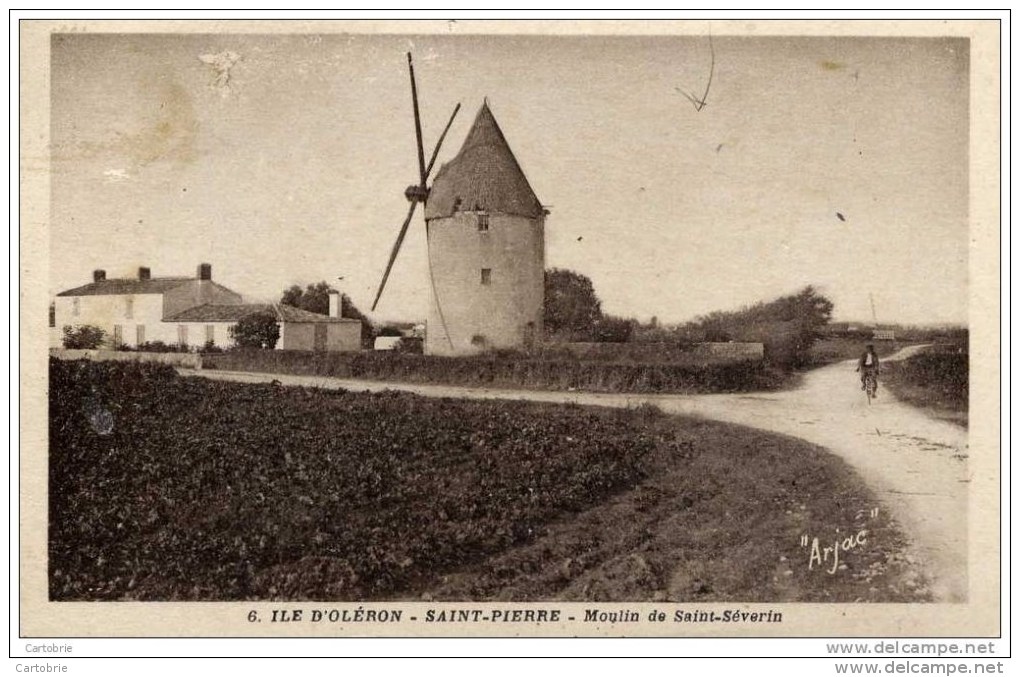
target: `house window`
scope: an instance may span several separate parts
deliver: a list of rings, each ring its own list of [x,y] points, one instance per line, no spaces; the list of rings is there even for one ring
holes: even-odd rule
[[[72,315],[77,317],[80,313],[80,298],[74,297],[72,303]]]
[[[491,285],[491,268],[482,268],[481,271],[481,285]]]
[[[113,330],[113,344],[115,348],[123,345],[123,325],[114,325]]]
[[[205,341],[206,345],[215,345],[215,325],[209,324],[205,326]]]
[[[188,344],[188,326],[182,324],[178,326],[178,344],[183,347],[186,347]]]
[[[489,229],[489,214],[485,213],[478,213],[477,216],[477,228],[479,232],[487,232]]]
[[[136,344],[141,345],[145,343],[145,325],[136,325]]]
[[[125,297],[125,317],[128,319],[133,319],[133,311],[134,301],[133,297]]]

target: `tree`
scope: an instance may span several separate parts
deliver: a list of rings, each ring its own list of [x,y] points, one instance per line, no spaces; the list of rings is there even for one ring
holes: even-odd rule
[[[329,309],[330,293],[336,290],[327,283],[323,281],[315,284],[308,285],[305,290],[302,298],[300,307],[310,312],[328,315]]]
[[[601,302],[595,293],[592,282],[588,277],[570,270],[553,268],[545,272],[545,290],[544,325],[547,335],[566,340],[592,340],[598,323],[602,318]]]
[[[106,332],[101,328],[91,325],[80,325],[82,326],[66,327],[63,330],[63,335],[62,344],[64,348],[71,349],[96,349],[100,347],[106,337]]]
[[[280,303],[300,308],[313,313],[328,315],[330,294],[338,290],[323,281],[313,284],[309,284],[303,291],[299,285],[293,285],[283,292]],[[341,297],[341,317],[361,320],[364,324],[372,325],[369,320],[354,304],[345,292]]]
[[[309,312],[325,315],[329,315],[329,301],[330,293],[336,290],[327,283],[323,281],[314,284],[310,284],[303,290],[297,285],[293,285],[283,292],[280,303],[289,305],[303,309]]]
[[[810,285],[795,293],[767,302],[761,302],[733,312],[713,312],[677,329],[679,335],[694,341],[718,342],[723,341],[741,341],[760,342],[764,344],[766,354],[773,363],[785,367],[799,367],[807,363],[811,345],[831,318],[833,303]]]
[[[284,291],[281,297],[280,303],[283,304],[295,307],[302,307],[301,303],[303,296],[303,291],[299,285],[293,285]]]
[[[374,326],[372,322],[356,307],[347,294],[341,294],[341,316],[347,318],[357,319],[361,321],[364,326],[371,332]]]
[[[261,312],[245,316],[230,328],[229,332],[232,338],[239,347],[274,349],[280,337],[280,329],[274,314],[269,312]]]
[[[805,309],[804,314],[807,316],[810,326],[815,329],[819,329],[830,322],[834,305],[831,300],[821,294],[811,286],[806,286],[798,295],[798,299],[803,308]]]

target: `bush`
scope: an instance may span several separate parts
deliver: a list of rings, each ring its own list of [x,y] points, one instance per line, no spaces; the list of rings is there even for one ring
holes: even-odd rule
[[[630,341],[634,330],[635,321],[623,318],[610,316],[603,316],[596,324],[594,331],[594,338],[596,342],[624,343]]]
[[[106,337],[106,332],[100,328],[92,325],[80,325],[82,326],[65,327],[63,331],[63,338],[62,343],[64,348],[71,349],[95,349],[100,348]]]
[[[907,382],[931,390],[940,400],[966,411],[969,400],[969,354],[964,350],[955,352],[945,349],[922,352],[909,358],[903,363],[901,370]]]
[[[656,363],[620,363],[584,360],[569,356],[540,356],[531,358],[511,351],[495,351],[476,356],[448,357],[409,354],[396,351],[337,353],[315,353],[304,351],[275,351],[233,350],[221,355],[210,356],[203,366],[235,371],[247,371],[425,383],[441,383],[458,385],[515,388],[521,387],[554,390],[582,390],[600,392],[656,392],[667,393],[740,392],[777,389],[787,381],[784,375],[760,360],[718,363],[707,360],[684,364]]]
[[[246,316],[230,327],[229,331],[232,338],[239,347],[248,348],[274,349],[280,337],[280,329],[275,317],[272,313],[262,312]]]
[[[186,353],[191,351],[187,345],[173,344],[169,344],[156,340],[158,341],[145,342],[140,344],[135,347],[135,351],[142,352],[167,353]]]
[[[599,322],[603,317],[601,303],[596,294],[591,280],[585,275],[568,270],[554,268],[544,272],[544,302],[543,325],[547,338],[560,341],[587,341],[593,338]]]
[[[423,339],[416,337],[402,337],[396,347],[396,351],[401,353],[416,354],[421,355],[424,351],[424,343]]]

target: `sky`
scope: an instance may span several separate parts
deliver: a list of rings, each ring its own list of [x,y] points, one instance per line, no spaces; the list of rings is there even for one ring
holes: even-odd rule
[[[51,45],[51,130],[50,293],[88,283],[93,269],[105,268],[108,277],[129,276],[147,265],[155,275],[192,275],[200,262],[212,263],[214,279],[255,301],[277,299],[284,287],[327,280],[368,310],[407,206],[403,193],[418,177],[406,51],[414,54],[427,155],[457,102],[464,104],[439,155],[439,164],[454,157],[485,97],[540,201],[548,207],[545,265],[575,270],[590,277],[607,313],[671,323],[739,307],[813,285],[835,302],[835,319],[871,320],[871,295],[879,322],[966,323],[968,308],[968,134],[969,48],[964,39],[734,36],[720,35],[607,37],[420,35],[54,35]],[[424,224],[419,209],[376,314],[387,319],[424,319],[428,297]],[[702,94],[712,72],[706,105],[698,111],[680,91]]]

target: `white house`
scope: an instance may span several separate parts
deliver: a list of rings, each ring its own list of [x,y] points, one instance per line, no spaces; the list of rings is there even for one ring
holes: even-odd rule
[[[85,325],[97,326],[106,332],[110,345],[132,347],[157,341],[170,345],[231,347],[230,327],[242,318],[260,312],[272,312],[276,317],[282,333],[276,348],[300,350],[356,350],[360,348],[361,321],[340,316],[339,294],[331,298],[330,315],[321,315],[281,304],[244,304],[241,295],[213,281],[211,264],[200,264],[196,277],[152,277],[149,268],[141,267],[136,278],[108,279],[104,270],[95,270],[92,283],[59,293],[54,302],[54,328],[62,334],[64,328]]]

